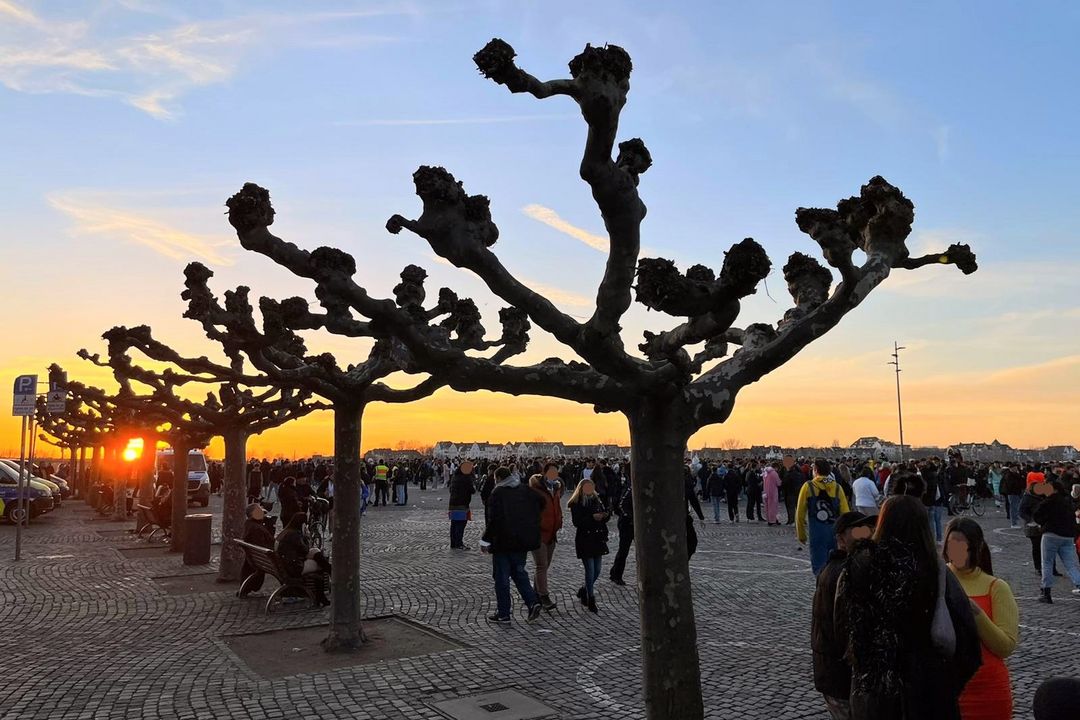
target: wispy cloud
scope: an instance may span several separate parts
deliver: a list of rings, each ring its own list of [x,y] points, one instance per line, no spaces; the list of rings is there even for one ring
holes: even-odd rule
[[[234,261],[223,251],[234,244],[227,239],[185,231],[146,213],[103,204],[96,199],[75,194],[53,194],[48,199],[51,206],[71,218],[74,224],[71,231],[75,236],[95,236],[119,242],[143,245],[166,257],[187,262],[195,257],[213,265],[224,266],[231,265]]]
[[[389,37],[342,32],[342,24],[381,15],[415,13],[411,7],[337,13],[300,11],[289,14],[262,13],[195,22],[184,21],[176,11],[130,0],[105,6],[98,12],[73,20],[61,15],[41,16],[14,0],[0,0],[0,18],[11,19],[0,24],[0,84],[13,90],[30,93],[64,93],[115,98],[160,120],[173,119],[179,112],[179,98],[196,88],[222,83],[235,76],[250,53],[270,47],[299,46],[322,39],[321,30],[330,25],[337,34],[330,38],[335,46],[354,46],[395,40]],[[149,31],[119,32],[136,15],[139,28],[159,26]]]
[[[552,115],[529,115],[459,118],[385,119],[335,121],[332,125],[344,127],[359,127],[382,126],[394,127],[401,126],[431,126],[454,125],[481,125],[539,121],[566,118],[570,115]]]
[[[522,212],[527,216],[573,238],[598,251],[606,253],[610,251],[609,238],[591,233],[568,222],[562,218],[553,209],[537,204],[531,204],[522,208]]]
[[[567,290],[526,278],[519,278],[522,283],[554,304],[583,308],[592,306],[593,300],[579,293]]]

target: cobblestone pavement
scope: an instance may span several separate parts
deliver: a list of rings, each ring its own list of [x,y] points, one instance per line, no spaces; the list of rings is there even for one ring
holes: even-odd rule
[[[23,561],[14,563],[14,527],[0,526],[0,714],[3,720],[129,718],[443,718],[430,705],[437,701],[500,688],[517,688],[555,709],[556,717],[580,720],[642,718],[636,600],[632,587],[617,587],[607,581],[608,556],[598,590],[599,616],[591,615],[574,602],[583,571],[573,555],[572,529],[564,529],[550,581],[559,611],[529,626],[518,608],[512,627],[491,626],[483,620],[494,604],[487,556],[447,549],[446,490],[413,491],[410,508],[372,508],[364,525],[363,597],[367,616],[398,613],[455,639],[464,649],[322,673],[297,668],[297,675],[276,681],[262,680],[229,651],[221,636],[326,622],[323,611],[285,611],[264,618],[261,602],[236,600],[232,590],[170,596],[151,577],[207,572],[207,567],[185,568],[177,557],[126,557],[118,550],[136,545],[120,531],[123,525],[100,519],[81,503],[71,502],[35,523],[25,536]],[[708,718],[827,718],[810,680],[809,615],[813,584],[807,560],[788,527],[770,528],[761,523],[719,524],[706,524],[692,566],[704,689]],[[1022,643],[1010,662],[1018,717],[1029,717],[1034,687],[1048,674],[1080,675],[1080,601],[1070,598],[1066,581],[1059,580],[1056,605],[1037,605],[1037,577],[1031,565],[1028,542],[996,513],[982,520],[992,544],[996,569],[1020,598]],[[470,522],[465,541],[476,548],[481,524]],[[626,576],[633,578],[633,555]]]

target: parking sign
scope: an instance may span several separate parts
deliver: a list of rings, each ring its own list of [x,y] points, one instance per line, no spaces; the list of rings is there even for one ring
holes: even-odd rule
[[[13,393],[14,397],[13,404],[13,416],[31,416],[35,415],[37,392],[37,375],[22,375],[15,378]]]

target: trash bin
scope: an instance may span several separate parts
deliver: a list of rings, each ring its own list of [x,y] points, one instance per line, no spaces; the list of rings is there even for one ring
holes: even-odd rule
[[[183,564],[188,565],[204,565],[209,563],[211,555],[212,514],[193,514],[185,516]]]

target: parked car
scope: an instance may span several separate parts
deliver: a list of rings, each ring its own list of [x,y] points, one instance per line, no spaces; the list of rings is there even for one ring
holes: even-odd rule
[[[26,467],[29,473],[29,478],[34,481],[48,488],[55,504],[59,505],[63,496],[61,486],[53,481],[37,476],[33,471],[33,466],[27,463]],[[17,460],[5,459],[0,459],[0,468],[4,468],[10,477],[12,473],[17,483],[19,468],[19,463]]]
[[[27,490],[27,496],[29,503],[31,520],[46,512],[52,510],[54,506],[51,491],[36,487],[32,484]],[[5,474],[0,480],[0,501],[3,505],[0,515],[4,521],[12,522],[12,512],[18,508],[18,490],[17,485],[8,483],[8,478]]]
[[[203,507],[207,507],[210,499],[210,485],[207,460],[202,450],[191,450],[188,455],[187,494],[189,503],[194,501]],[[155,462],[155,482],[157,472],[163,465],[167,465],[171,470],[174,454],[171,449],[157,451]]]

